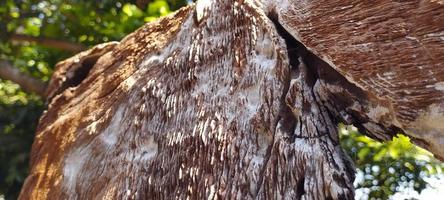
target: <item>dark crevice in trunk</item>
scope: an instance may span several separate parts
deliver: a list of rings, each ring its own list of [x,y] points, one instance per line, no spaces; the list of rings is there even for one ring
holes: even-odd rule
[[[288,133],[287,138],[288,142],[293,143],[295,139],[295,135],[293,133],[296,127],[297,122],[296,118],[292,112],[290,107],[287,104],[285,100],[287,94],[290,86],[290,81],[298,76],[299,71],[298,67],[300,63],[298,58],[300,57],[299,53],[300,43],[291,36],[278,22],[275,17],[270,17],[270,18],[274,24],[278,34],[284,39],[286,44],[290,67],[290,74],[287,78],[287,83],[285,86],[285,88],[280,100],[280,104],[281,106],[279,116],[280,114],[279,124],[281,125],[280,129],[285,133]]]
[[[104,53],[97,53],[99,54],[95,54],[89,55],[81,60],[80,61],[80,62],[75,65],[70,67],[64,76],[65,76],[65,80],[61,84],[54,93],[49,94],[48,98],[47,99],[47,105],[50,101],[51,103],[52,98],[62,93],[67,89],[73,87],[75,87],[82,83],[82,81],[86,79],[87,78],[89,73],[98,60],[103,54]]]
[[[288,49],[292,49],[287,51],[288,53],[290,68],[290,74],[286,78],[286,83],[283,89],[283,93],[280,98],[280,106],[278,119],[274,125],[272,144],[268,147],[263,167],[261,170],[260,174],[264,174],[265,170],[266,170],[273,151],[275,147],[276,140],[276,133],[278,130],[285,130],[282,132],[288,133],[287,141],[291,143],[294,142],[295,136],[293,132],[296,127],[296,119],[288,105],[286,104],[285,99],[288,92],[290,86],[290,82],[293,76],[297,76],[296,74],[299,63],[298,59],[297,44],[292,40],[285,40]],[[278,23],[273,21],[276,26],[277,31],[279,35],[283,38],[291,38],[282,26]],[[260,192],[264,182],[264,176],[259,176],[259,185],[255,194],[255,198],[257,198],[259,193]]]
[[[325,194],[319,194],[310,188],[306,191],[304,187],[306,180],[310,180],[316,171],[326,172],[302,160],[296,163],[296,167],[304,169],[298,176],[295,192],[295,199],[302,199],[314,197],[318,198],[331,199],[337,195],[344,199],[353,199],[353,186],[350,184],[343,184],[347,181],[353,182],[354,178],[354,172],[353,165],[348,157],[341,152],[335,150],[339,145],[339,139],[337,131],[337,124],[341,119],[337,111],[326,105],[325,96],[321,96],[318,90],[322,85],[324,73],[323,68],[334,69],[314,54],[307,50],[305,46],[294,38],[278,21],[276,15],[270,13],[269,17],[274,24],[279,35],[285,42],[287,49],[290,71],[288,79],[288,89],[281,100],[281,109],[278,130],[289,145],[297,145],[294,150],[299,151],[306,148],[320,149],[323,153],[319,155],[306,155],[308,159],[313,159],[317,162],[326,164],[329,169],[327,174],[333,174],[329,177],[325,177],[316,184],[321,184]],[[341,192],[327,192],[331,186],[325,184],[332,180],[344,190]],[[313,146],[306,146],[303,144],[309,144]]]
[[[388,103],[382,100],[377,100],[380,98],[371,95],[349,81],[342,75],[327,63],[316,55],[308,50],[303,44],[295,39],[283,26],[279,24],[277,15],[272,12],[268,15],[275,25],[281,37],[285,39],[288,49],[289,58],[292,65],[292,77],[297,77],[300,69],[296,66],[301,62],[297,61],[299,56],[308,69],[306,72],[307,78],[306,83],[313,91],[316,97],[315,102],[326,109],[335,125],[341,122],[350,125],[356,126],[360,132],[370,137],[381,141],[390,139],[403,130],[392,125],[388,126],[380,122],[374,121],[368,117],[367,112],[378,104],[369,103],[375,101],[382,105],[387,106]],[[319,88],[313,88],[317,81],[321,83],[321,89],[329,91],[323,94],[323,98],[319,98]],[[326,84],[332,85],[336,87],[341,88],[343,92],[337,93],[329,89]],[[308,113],[311,106],[309,102],[304,102],[304,111]],[[368,123],[372,124],[379,128],[370,129],[362,125]],[[352,107],[357,103],[362,107],[361,110],[356,110]]]
[[[74,87],[80,84],[88,75],[90,71],[101,55],[93,55],[84,59],[82,63],[81,62],[81,67],[77,68],[73,71],[72,72],[68,72],[67,76],[67,80],[63,83],[60,89],[62,91],[69,87]]]
[[[302,196],[306,193],[304,189],[305,182],[305,178],[303,176],[302,180],[301,178],[297,184],[296,195],[296,199],[301,199]]]

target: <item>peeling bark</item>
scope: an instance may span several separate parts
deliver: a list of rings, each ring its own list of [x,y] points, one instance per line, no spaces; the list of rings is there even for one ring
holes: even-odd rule
[[[285,4],[278,4],[281,10],[268,3],[229,0],[225,1],[202,1],[180,10],[173,15],[145,25],[118,43],[109,43],[93,48],[59,64],[50,83],[48,91],[48,109],[41,118],[32,150],[31,171],[21,192],[20,199],[46,199],[50,198],[71,199],[320,199],[353,199],[354,168],[350,160],[340,149],[336,124],[341,121],[357,126],[373,137],[384,140],[404,128],[391,113],[397,110],[392,106],[398,101],[388,98],[381,98],[380,93],[362,84],[344,69],[342,63],[335,65],[323,57],[336,55],[311,46],[306,37],[293,37],[305,24],[293,26],[283,14]],[[352,61],[352,57],[343,57],[344,63]],[[380,70],[367,65],[368,70]]]

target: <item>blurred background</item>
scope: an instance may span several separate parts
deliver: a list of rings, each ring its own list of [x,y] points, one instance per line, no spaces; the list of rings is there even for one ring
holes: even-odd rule
[[[38,119],[45,108],[43,93],[45,87],[50,78],[56,63],[96,44],[111,41],[117,41],[144,24],[166,15],[192,2],[188,0],[136,0],[132,1],[114,0],[0,0],[0,200],[17,198],[28,170],[29,155]],[[437,199],[444,196],[444,165],[435,159],[430,153],[411,144],[408,138],[401,135],[386,143],[380,143],[358,133],[355,127],[339,125],[342,146],[357,165],[356,199]]]

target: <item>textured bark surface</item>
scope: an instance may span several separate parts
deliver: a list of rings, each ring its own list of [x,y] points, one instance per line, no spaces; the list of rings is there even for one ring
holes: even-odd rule
[[[295,0],[281,0],[279,1],[265,1],[265,9],[278,15],[278,21],[294,37],[345,77],[349,81],[362,89],[368,94],[375,98],[371,100],[376,106],[367,111],[368,123],[361,123],[363,129],[371,136],[382,139],[388,139],[379,133],[388,131],[384,130],[393,125],[404,130],[405,133],[414,139],[416,143],[431,151],[443,161],[444,157],[444,103],[444,0],[409,0],[405,1],[385,0],[366,1],[346,0],[323,0],[317,1]],[[347,109],[356,112],[355,106]]]
[[[317,4],[279,2],[279,4],[228,0],[224,1],[203,1],[182,9],[173,15],[144,26],[117,43],[109,43],[97,46],[59,64],[48,88],[48,109],[41,118],[32,151],[31,172],[21,192],[20,199],[203,199],[353,199],[354,167],[340,148],[336,126],[339,121],[354,124],[375,138],[388,139],[400,129],[408,131],[422,128],[413,125],[431,105],[443,106],[440,85],[425,93],[430,99],[416,107],[415,92],[405,96],[391,96],[399,91],[389,87],[405,75],[400,70],[413,71],[388,54],[378,60],[371,60],[361,51],[353,50],[356,54],[348,55],[351,51],[342,38],[351,33],[341,29],[339,33],[323,32],[323,25],[329,27],[330,21],[316,20]],[[426,63],[421,67],[436,74],[431,78],[441,81],[439,63]],[[388,67],[394,78],[385,85],[373,84]],[[401,97],[406,98],[406,107],[417,114],[408,121],[401,111]],[[425,147],[442,156],[432,143],[414,132],[409,135],[421,140]],[[402,82],[405,88],[420,92],[415,79]],[[439,140],[443,138],[440,126],[432,123],[431,128]],[[328,5],[339,8],[343,2],[332,2]],[[325,40],[330,47],[322,48],[321,40]],[[407,50],[400,49],[396,52],[402,57]],[[377,10],[379,4],[375,4],[375,14],[385,13]],[[435,114],[442,117],[442,112],[438,109]]]

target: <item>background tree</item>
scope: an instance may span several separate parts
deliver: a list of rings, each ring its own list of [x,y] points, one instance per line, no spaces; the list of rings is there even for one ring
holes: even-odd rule
[[[96,1],[87,1],[73,0],[69,1],[53,0],[43,1],[21,0],[8,0],[0,2],[0,28],[2,32],[0,39],[0,69],[12,69],[21,73],[14,79],[19,85],[11,81],[14,73],[8,72],[0,73],[0,161],[0,193],[9,198],[15,198],[19,191],[27,170],[30,148],[38,118],[45,107],[41,89],[49,80],[54,66],[57,62],[91,46],[100,43],[119,40],[142,25],[181,7],[188,2],[179,0],[173,1],[158,0],[146,2],[138,1],[131,2],[110,0]],[[419,191],[425,187],[427,183],[422,179],[426,175],[442,173],[443,166],[433,159],[431,155],[413,146],[404,136],[386,144],[382,144],[361,136],[352,128],[341,127],[343,134],[342,143],[355,162],[365,178],[357,186],[368,188],[372,191],[369,195],[376,198],[386,198],[394,193],[402,183],[413,181],[414,188]],[[25,83],[18,81],[23,78]],[[34,84],[25,84],[29,82]]]

